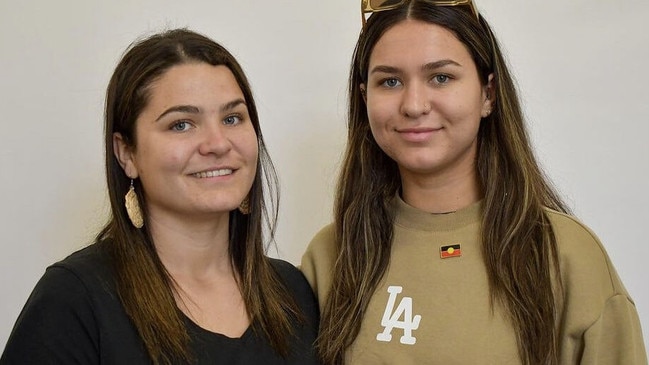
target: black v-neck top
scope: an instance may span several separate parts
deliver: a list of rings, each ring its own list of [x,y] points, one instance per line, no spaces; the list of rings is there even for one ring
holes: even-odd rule
[[[18,318],[0,360],[0,365],[21,364],[122,364],[134,365],[151,363],[142,341],[120,302],[116,290],[114,273],[101,243],[91,245],[74,253],[65,259],[49,267],[34,289]],[[193,364],[263,365],[287,364],[304,365],[317,364],[313,343],[316,339],[319,316],[317,303],[310,287],[300,271],[288,262],[271,258],[271,263],[294,298],[306,319],[304,323],[293,322],[295,334],[291,341],[291,355],[285,359],[276,354],[265,337],[251,326],[240,338],[232,338],[205,330],[185,317],[186,326],[191,339],[191,350],[195,360]]]

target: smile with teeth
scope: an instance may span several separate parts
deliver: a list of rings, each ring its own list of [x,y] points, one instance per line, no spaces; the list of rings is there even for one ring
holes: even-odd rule
[[[231,169],[219,169],[217,170],[209,171],[205,171],[192,174],[192,176],[199,178],[207,178],[228,175],[232,174],[233,170]]]

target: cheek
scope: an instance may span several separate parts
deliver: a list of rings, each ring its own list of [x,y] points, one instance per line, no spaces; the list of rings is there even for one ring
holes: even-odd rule
[[[458,95],[451,95],[451,97],[437,100],[435,104],[435,109],[439,110],[446,120],[453,124],[461,124],[466,126],[466,128],[472,128],[472,125],[478,125],[481,119],[482,105],[482,101],[478,95],[473,95],[467,99],[466,94],[460,94]]]
[[[381,99],[368,99],[367,108],[367,114],[371,129],[373,134],[380,134],[385,129],[389,128],[390,122],[398,112],[389,100]]]
[[[257,167],[259,155],[258,142],[256,137],[257,136],[253,134],[246,143],[242,151],[243,158],[245,159],[247,168],[246,169],[247,175],[245,179],[247,184],[247,189],[250,189],[255,179],[257,171]]]
[[[251,148],[249,149],[248,158],[249,161],[251,166],[256,167],[258,160],[259,152],[258,147],[257,140],[255,137],[251,142]]]
[[[372,121],[370,118],[370,127],[371,133],[375,141],[381,150],[392,158],[394,158],[392,151],[393,151],[395,141],[390,138],[390,133],[387,126],[386,122],[376,122],[376,120]]]
[[[369,126],[373,137],[380,148],[390,156],[390,129],[393,128],[391,121],[395,118],[395,114],[398,114],[398,110],[394,110],[395,107],[390,104],[389,100],[368,99],[368,103],[367,105]]]
[[[258,158],[259,151],[258,142],[256,134],[252,126],[248,129],[247,129],[237,137],[237,143],[241,154],[246,161],[248,165],[256,166]]]
[[[167,171],[180,171],[187,162],[189,154],[187,147],[181,144],[161,143],[159,140],[158,143],[146,144],[148,143],[142,143],[139,148],[136,156],[137,160],[138,169],[142,175],[155,174]]]

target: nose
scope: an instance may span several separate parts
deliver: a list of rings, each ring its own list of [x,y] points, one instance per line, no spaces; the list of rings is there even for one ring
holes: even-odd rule
[[[211,154],[221,155],[227,153],[232,147],[232,145],[225,127],[221,122],[205,124],[201,129],[200,138],[199,152],[204,155]]]
[[[425,115],[429,113],[431,109],[431,103],[429,99],[429,94],[426,89],[426,86],[419,83],[412,83],[405,86],[403,90],[401,105],[401,113],[410,118],[416,118],[422,115]]]

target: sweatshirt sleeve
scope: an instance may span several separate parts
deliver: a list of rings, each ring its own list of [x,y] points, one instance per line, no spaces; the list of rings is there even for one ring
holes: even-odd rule
[[[98,364],[98,328],[94,318],[92,302],[82,281],[72,272],[66,268],[54,266],[48,268],[35,287],[16,321],[0,360],[0,365],[25,364]]]
[[[318,301],[321,310],[324,305],[330,289],[336,255],[334,239],[333,226],[329,224],[314,236],[302,258],[300,269],[313,289]]]
[[[600,317],[584,332],[584,350],[581,360],[581,364],[613,365],[618,364],[647,365],[647,358],[637,312],[633,303],[626,295],[615,295],[606,302]]]
[[[639,365],[647,365],[647,359],[641,327],[636,308],[621,280],[602,243],[592,230],[573,217],[552,211],[551,216],[559,250],[563,297],[561,309],[561,364],[606,365],[620,364]]]

